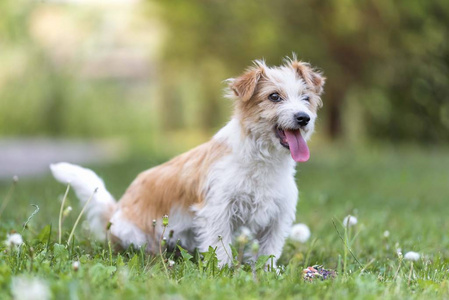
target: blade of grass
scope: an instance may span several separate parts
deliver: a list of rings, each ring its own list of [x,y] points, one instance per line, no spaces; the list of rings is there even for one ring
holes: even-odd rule
[[[32,204],[30,205],[36,208],[26,221],[23,225],[22,232],[23,232],[28,224],[31,220],[39,211],[40,210],[38,205],[34,204]]]
[[[360,268],[363,268],[362,264],[360,263],[352,251],[349,247],[340,233],[338,229],[334,220],[332,218],[332,222],[337,233],[345,246],[354,259],[358,264]]]
[[[97,188],[95,188],[95,189],[90,197],[83,207],[75,223],[69,236],[69,238],[67,242],[67,246],[71,245],[70,244],[70,242],[74,234],[74,232],[86,208],[90,202],[97,191],[98,190],[98,186]]]
[[[410,286],[410,284],[413,272],[413,261],[411,261],[410,273],[409,274],[408,281],[407,285]]]
[[[68,194],[70,187],[70,183],[68,183],[67,186],[67,188],[65,192],[64,197],[63,197],[61,206],[60,211],[58,223],[59,225],[58,239],[58,243],[61,244],[62,234],[62,219],[64,207],[65,202],[68,195]]]

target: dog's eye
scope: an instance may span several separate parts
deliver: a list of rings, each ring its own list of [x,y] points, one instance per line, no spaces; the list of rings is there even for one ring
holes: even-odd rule
[[[269,98],[270,101],[277,102],[281,102],[279,101],[283,100],[279,94],[277,93],[273,93],[271,94],[270,94],[268,98]]]
[[[308,102],[310,102],[310,97],[308,96],[306,96],[302,99]]]

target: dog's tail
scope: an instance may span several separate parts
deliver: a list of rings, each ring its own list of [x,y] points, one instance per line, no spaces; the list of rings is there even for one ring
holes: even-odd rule
[[[106,189],[103,180],[92,171],[88,169],[68,163],[62,162],[55,164],[51,164],[50,167],[52,173],[56,180],[64,184],[70,184],[79,199],[83,205],[92,197],[86,209],[86,214],[91,230],[98,239],[104,239],[106,236],[106,227],[116,208],[116,202],[110,193]]]

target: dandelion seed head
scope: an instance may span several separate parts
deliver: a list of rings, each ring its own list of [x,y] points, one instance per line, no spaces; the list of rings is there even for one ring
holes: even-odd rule
[[[69,215],[72,210],[72,208],[73,207],[69,206],[63,211],[63,216],[66,217]]]
[[[22,245],[23,244],[23,240],[22,236],[18,233],[15,233],[11,234],[7,234],[7,238],[4,243],[5,243],[6,246],[10,248],[11,247],[17,247]]]
[[[248,242],[248,237],[242,234],[237,237],[237,242],[240,244],[247,244]]]
[[[12,295],[15,300],[45,300],[50,299],[50,291],[48,286],[46,282],[40,279],[36,278],[29,278],[21,276],[22,277],[14,277],[12,281],[11,288]]]
[[[249,237],[253,236],[252,235],[251,231],[248,227],[242,226],[240,230],[241,230],[241,234],[243,234]]]
[[[404,256],[404,259],[407,260],[411,261],[415,261],[419,260],[420,256],[420,254],[416,252],[412,251],[407,252]]]
[[[356,225],[358,221],[357,218],[351,215],[349,215],[345,217],[343,221],[343,224],[346,228],[346,226],[350,227]]]
[[[252,233],[250,229],[244,226],[243,225],[240,229],[240,233],[238,237],[237,238],[237,242],[241,244],[247,244],[249,241],[253,239]]]
[[[310,238],[311,234],[310,230],[307,225],[300,223],[292,226],[290,234],[290,239],[297,242],[304,243]]]
[[[390,233],[387,229],[386,231],[384,231],[383,235],[386,239],[387,238],[390,236]]]
[[[80,266],[80,262],[79,261],[75,261],[72,263],[72,267],[74,271],[78,271]]]

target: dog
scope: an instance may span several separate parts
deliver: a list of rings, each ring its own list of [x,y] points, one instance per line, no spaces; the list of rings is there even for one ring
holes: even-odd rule
[[[307,141],[313,133],[325,81],[325,77],[309,65],[294,58],[285,58],[283,66],[269,67],[263,60],[258,60],[239,77],[228,79],[227,97],[234,101],[234,112],[230,121],[209,141],[160,165],[138,174],[118,203],[106,189],[104,183],[93,171],[67,163],[54,164],[50,166],[53,175],[60,183],[70,183],[81,202],[90,201],[87,207],[87,217],[91,228],[98,238],[105,238],[107,234],[123,248],[145,246],[148,252],[158,252],[163,231],[166,237],[170,231],[169,243],[179,242],[185,249],[205,251],[211,246],[215,249],[220,265],[231,264],[230,249],[235,233],[243,226],[248,228],[259,243],[259,250],[254,259],[261,255],[274,255],[276,261],[279,257],[295,217],[298,197],[298,190],[294,179],[296,162],[306,162],[310,155]],[[168,228],[161,222],[164,215],[169,215]]]

